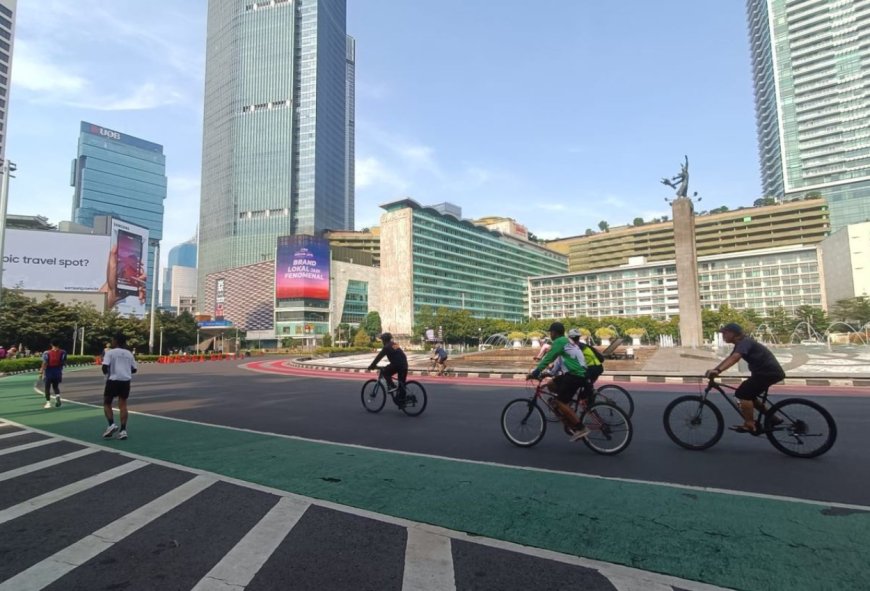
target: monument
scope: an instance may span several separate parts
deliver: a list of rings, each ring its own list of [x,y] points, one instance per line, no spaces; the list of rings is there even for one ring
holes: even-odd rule
[[[661,182],[676,190],[676,198],[671,200],[676,258],[676,267],[678,290],[680,343],[684,347],[698,347],[702,345],[703,339],[696,250],[694,210],[692,199],[688,197],[688,185],[689,181],[688,160],[686,156],[680,172],[672,178],[663,178]]]

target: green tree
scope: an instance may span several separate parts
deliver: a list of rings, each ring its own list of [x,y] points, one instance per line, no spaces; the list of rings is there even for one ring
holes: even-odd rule
[[[372,340],[373,339],[382,333],[382,324],[380,314],[376,311],[369,311],[360,326]]]
[[[360,327],[357,331],[354,337],[353,344],[356,347],[370,347],[372,340],[364,328]]]
[[[329,334],[325,334],[322,339],[321,344],[324,347],[331,347],[332,345],[332,339],[330,335]]]
[[[870,298],[863,296],[838,300],[830,311],[830,316],[831,320],[836,320],[850,323],[858,327],[862,327],[870,321]]]
[[[633,221],[633,225],[636,227],[641,226],[645,223],[642,217],[635,217]]]
[[[592,228],[587,228],[584,233],[585,236],[590,236],[595,234],[594,230],[590,229]]]
[[[826,312],[820,308],[808,305],[803,305],[796,308],[794,318],[800,322],[807,322],[816,332],[823,333],[829,323]]]
[[[603,220],[598,223],[598,225],[599,229],[604,232],[607,232],[609,229],[609,223]]]

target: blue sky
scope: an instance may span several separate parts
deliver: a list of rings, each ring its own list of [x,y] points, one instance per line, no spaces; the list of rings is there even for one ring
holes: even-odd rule
[[[380,204],[406,195],[424,203],[451,201],[463,207],[465,217],[503,215],[515,218],[541,237],[574,236],[606,219],[611,226],[670,213],[664,199],[672,194],[658,179],[677,172],[684,153],[690,155],[691,189],[703,197],[699,209],[748,205],[760,195],[751,78],[744,3],[733,0],[623,0],[617,3],[583,0],[348,0],[348,32],[357,38],[357,229],[379,223]],[[10,191],[10,213],[43,214],[56,222],[70,217],[69,167],[76,148],[79,121],[85,120],[165,145],[169,183],[164,245],[170,247],[192,236],[198,221],[206,1],[76,0],[19,1],[7,154],[20,167]]]

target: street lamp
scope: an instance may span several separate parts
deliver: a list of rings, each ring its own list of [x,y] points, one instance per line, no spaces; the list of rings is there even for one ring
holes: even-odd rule
[[[149,351],[149,353],[153,354],[155,330],[155,322],[156,302],[158,295],[158,276],[159,270],[160,244],[159,240],[151,239],[148,244],[154,248],[154,257],[151,302],[150,311]]]
[[[160,334],[159,349],[158,355],[162,356],[163,346],[163,340],[164,328],[161,324],[160,330]]]
[[[8,201],[9,181],[12,172],[16,171],[17,166],[8,160],[0,161],[0,173],[3,177],[0,187],[0,301],[2,301],[2,280],[3,262],[6,228],[6,221]]]

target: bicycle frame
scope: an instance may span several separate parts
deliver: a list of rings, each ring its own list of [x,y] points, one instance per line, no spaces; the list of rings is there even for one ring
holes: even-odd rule
[[[715,391],[719,392],[733,410],[742,417],[742,413],[738,403],[734,400],[737,396],[731,396],[722,388],[726,388],[735,393],[738,388],[727,384],[716,382],[711,378],[702,394],[702,399],[707,400],[708,395],[711,391]],[[759,423],[764,413],[763,409],[767,407],[768,401],[768,390],[766,389],[755,399],[756,405],[755,410],[757,410]],[[761,408],[757,408],[760,403]]]

